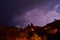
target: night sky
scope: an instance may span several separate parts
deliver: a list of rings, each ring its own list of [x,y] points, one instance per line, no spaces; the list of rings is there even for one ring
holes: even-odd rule
[[[54,19],[58,19],[56,20],[60,19],[60,0],[0,0],[0,25],[9,26],[17,26],[24,27],[31,23],[32,23],[36,26],[42,26],[46,25],[46,24],[54,21]]]

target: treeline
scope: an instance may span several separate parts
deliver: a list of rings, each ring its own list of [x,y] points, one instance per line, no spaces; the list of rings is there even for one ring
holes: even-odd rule
[[[23,28],[15,28],[14,26],[10,27],[8,27],[0,26],[0,40],[60,40],[60,20],[56,20],[53,22],[48,24],[43,27],[35,26],[31,23],[31,25],[27,25],[27,27]]]

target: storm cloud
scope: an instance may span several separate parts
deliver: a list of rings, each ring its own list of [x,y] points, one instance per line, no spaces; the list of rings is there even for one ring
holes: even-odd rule
[[[46,25],[46,24],[54,21],[54,19],[58,19],[56,20],[60,19],[60,8],[59,10],[60,6],[60,0],[8,0],[4,1],[6,0],[1,0],[1,1],[0,5],[1,3],[0,9],[1,7],[0,17],[1,15],[0,25],[6,25],[11,26],[11,25],[15,26],[18,25],[22,27],[26,26],[31,23],[32,23],[36,26],[42,26]]]

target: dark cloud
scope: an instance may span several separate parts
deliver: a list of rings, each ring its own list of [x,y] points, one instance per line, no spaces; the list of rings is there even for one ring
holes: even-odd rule
[[[26,16],[26,12],[30,12],[30,11],[33,11],[35,8],[39,8],[40,10],[44,11],[44,13],[46,13],[51,10],[52,11],[52,10],[56,10],[54,8],[57,4],[60,4],[59,2],[60,2],[60,0],[2,0],[0,2],[1,5],[0,5],[0,18],[1,20],[0,20],[0,25],[16,25],[16,24],[25,25],[25,23],[28,23],[28,21],[24,20],[24,18]],[[12,22],[12,20],[14,21],[13,19],[17,17],[20,16],[20,19],[19,20],[21,20],[22,19],[23,21],[21,21],[20,22],[18,21],[18,22]],[[58,9],[58,11],[60,10]],[[23,17],[22,17],[23,14]],[[25,15],[25,16],[24,15]],[[23,19],[22,18],[23,18]]]

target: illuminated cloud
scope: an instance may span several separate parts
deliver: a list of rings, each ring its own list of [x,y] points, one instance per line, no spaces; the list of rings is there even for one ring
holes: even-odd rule
[[[14,20],[15,22],[19,22],[18,25],[21,25],[19,23],[23,22],[23,26],[27,26],[28,24],[32,23],[36,26],[42,26],[46,25],[46,24],[54,21],[54,19],[58,19],[56,20],[60,19],[60,16],[57,15],[60,15],[60,14],[55,11],[56,10],[46,12],[46,15],[45,13],[45,9],[43,10],[38,9],[40,8],[36,8],[30,11],[27,11],[25,15],[17,16]]]
[[[22,27],[22,26],[24,27],[27,26],[28,24],[33,23],[34,25],[37,25],[37,26],[43,26],[46,25],[46,24],[54,21],[54,19],[60,19],[60,0],[18,0],[16,1],[16,0],[6,0],[6,1],[3,1],[1,0],[3,2],[1,3],[2,5],[0,7],[1,8],[1,12],[0,15],[2,19],[1,19],[0,24],[2,24],[2,25],[8,25],[8,26],[12,26],[13,25],[13,26],[16,26],[17,25],[18,28],[20,26]],[[2,3],[3,3],[3,4]]]

